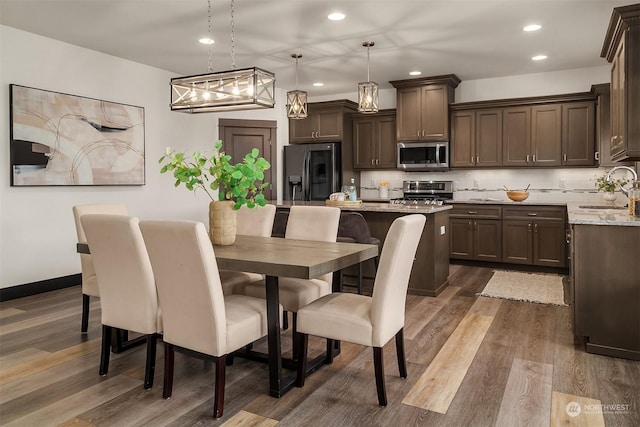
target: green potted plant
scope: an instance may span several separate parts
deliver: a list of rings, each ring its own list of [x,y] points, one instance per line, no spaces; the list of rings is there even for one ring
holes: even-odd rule
[[[595,179],[595,185],[598,191],[605,192],[604,199],[608,201],[615,201],[616,197],[615,192],[616,188],[621,187],[627,184],[629,181],[623,178],[619,179],[614,179],[606,180],[606,174],[603,175],[599,176]]]
[[[226,154],[222,150],[222,141],[218,140],[215,144],[215,153],[208,155],[198,151],[189,156],[184,152],[177,152],[168,147],[165,153],[159,160],[161,167],[160,173],[172,172],[175,179],[174,187],[178,187],[182,184],[190,191],[203,190],[210,198],[209,216],[210,236],[214,244],[230,245],[235,241],[236,229],[236,211],[245,204],[249,208],[266,205],[267,201],[262,191],[270,184],[264,181],[264,171],[270,168],[269,162],[259,155],[259,150],[255,148],[245,155],[243,161],[234,165],[231,161],[231,156]],[[217,201],[212,195],[212,191],[218,191]]]

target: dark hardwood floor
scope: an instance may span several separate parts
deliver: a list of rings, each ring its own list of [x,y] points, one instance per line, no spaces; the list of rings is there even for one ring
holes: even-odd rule
[[[573,345],[571,308],[477,297],[494,272],[491,268],[451,265],[450,286],[438,298],[407,296],[405,333],[408,379],[399,378],[393,341],[384,349],[388,405],[384,409],[377,405],[372,349],[342,342],[342,353],[330,364],[309,376],[304,387],[294,389],[279,400],[268,396],[268,366],[238,358],[228,367],[224,415],[220,420],[213,420],[213,366],[177,353],[173,398],[162,400],[163,350],[159,343],[154,389],[143,391],[145,346],[113,356],[108,376],[98,376],[100,342],[99,301],[93,303],[87,337],[80,334],[81,296],[79,286],[0,303],[0,424],[22,426],[192,426],[196,425],[307,426],[532,426],[579,425],[640,426],[640,362],[588,354]],[[324,341],[310,338],[310,355],[323,349]],[[283,349],[290,351],[290,332],[283,332]],[[569,410],[577,405],[582,412],[577,415]],[[267,348],[261,341],[257,347]]]

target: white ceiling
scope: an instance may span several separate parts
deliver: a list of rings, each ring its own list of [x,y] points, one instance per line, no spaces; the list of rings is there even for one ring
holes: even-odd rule
[[[299,64],[299,88],[308,91],[310,96],[316,96],[356,92],[357,82],[366,80],[366,48],[362,47],[363,41],[374,41],[375,45],[371,50],[371,78],[385,88],[390,88],[389,81],[410,78],[408,72],[417,68],[425,77],[453,73],[466,80],[598,66],[607,64],[600,52],[613,7],[630,4],[634,1],[606,0],[294,0],[235,0],[235,47],[237,68],[256,66],[275,72],[278,87],[292,90],[295,86],[295,63],[290,55],[295,52],[303,54]],[[207,0],[0,0],[0,24],[9,26],[184,75],[206,73],[208,65],[207,47],[196,41],[207,34]],[[213,69],[217,71],[230,69],[230,0],[212,0]],[[336,9],[348,15],[344,21],[332,22],[325,17]],[[522,26],[534,22],[544,26],[536,33],[523,33]],[[531,62],[531,55],[548,54],[547,61]],[[316,80],[326,83],[321,89],[311,86]]]

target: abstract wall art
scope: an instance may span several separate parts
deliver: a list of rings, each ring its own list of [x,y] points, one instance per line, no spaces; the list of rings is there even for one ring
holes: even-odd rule
[[[144,108],[11,84],[10,89],[10,153],[12,186],[81,186],[104,185],[145,185],[145,155]]]

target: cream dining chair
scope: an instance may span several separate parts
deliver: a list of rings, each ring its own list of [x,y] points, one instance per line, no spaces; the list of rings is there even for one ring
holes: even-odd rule
[[[81,254],[81,273],[82,283],[81,287],[82,291],[82,306],[81,333],[86,335],[88,328],[88,323],[90,307],[90,297],[98,297],[100,296],[94,267],[91,254]],[[127,215],[127,207],[123,204],[86,204],[73,206],[73,210],[78,242],[86,242],[86,238],[84,230],[80,221],[80,217],[86,214],[104,214]]]
[[[157,337],[162,330],[162,324],[153,272],[144,241],[140,230],[138,218],[118,215],[87,214],[80,218],[93,259],[101,297],[102,327],[102,343],[100,369],[100,376],[108,373],[112,332],[113,328],[145,334],[147,343],[145,368],[144,389],[151,389],[154,379]]]
[[[249,208],[244,205],[237,211],[237,234],[250,236],[269,237],[271,236],[276,210],[275,205],[269,204],[263,206],[257,206],[254,208]],[[226,270],[220,270],[219,272],[224,294],[229,295],[235,293],[238,288],[246,284],[264,279],[263,275],[255,273]]]
[[[297,314],[297,330],[296,337],[299,362],[297,372],[296,386],[304,386],[307,361],[308,334],[328,338],[327,348],[333,348],[332,340],[345,341],[366,346],[373,347],[375,377],[379,406],[387,406],[387,401],[384,377],[383,348],[394,336],[400,376],[406,379],[407,375],[403,339],[406,294],[412,266],[417,248],[426,220],[425,215],[415,214],[401,217],[394,220],[387,234],[381,254],[371,297],[352,293],[333,293],[320,298],[301,308]],[[332,362],[332,354],[327,352],[327,361]]]
[[[289,212],[284,239],[308,240],[336,242],[340,217],[340,209],[335,207],[317,206],[292,206]],[[296,330],[296,318],[298,310],[318,298],[331,293],[333,274],[330,273],[314,279],[303,279],[284,277],[278,278],[279,290],[279,298],[285,312],[292,312],[292,328],[294,335]],[[242,290],[245,295],[262,298],[266,298],[266,289],[265,280],[246,284]],[[294,343],[294,357],[296,352]]]
[[[223,412],[227,355],[267,335],[267,314],[265,300],[241,295],[224,295],[218,272],[214,249],[203,223],[188,221],[143,221],[140,225],[155,274],[160,306],[163,314],[163,336],[165,357],[163,398],[168,398],[172,395],[174,368],[174,352],[179,351],[204,359],[213,359],[215,364],[214,418],[220,418]]]

